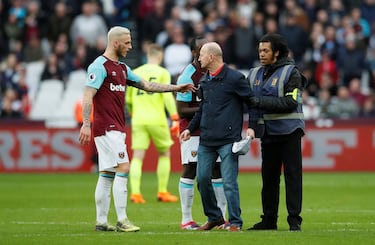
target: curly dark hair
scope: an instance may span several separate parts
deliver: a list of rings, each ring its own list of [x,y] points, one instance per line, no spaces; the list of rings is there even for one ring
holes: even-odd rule
[[[288,47],[287,42],[280,34],[274,33],[267,33],[261,38],[259,42],[270,42],[271,44],[272,51],[275,53],[275,52],[279,51],[279,56],[277,57],[281,58],[288,57],[289,52],[289,48]]]

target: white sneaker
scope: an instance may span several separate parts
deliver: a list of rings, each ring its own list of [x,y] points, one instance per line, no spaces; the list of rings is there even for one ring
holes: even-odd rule
[[[140,227],[138,227],[134,225],[127,219],[126,219],[121,222],[119,221],[116,226],[117,230],[117,231],[126,232],[136,232],[140,230]]]

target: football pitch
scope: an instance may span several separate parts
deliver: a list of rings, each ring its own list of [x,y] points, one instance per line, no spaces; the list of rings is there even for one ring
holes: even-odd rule
[[[375,173],[304,173],[303,219],[302,232],[289,232],[286,216],[284,184],[282,178],[278,227],[278,231],[246,231],[248,227],[260,220],[261,208],[260,200],[261,180],[259,173],[241,173],[239,179],[241,199],[242,217],[244,221],[243,231],[239,233],[231,233],[223,230],[199,231],[183,231],[179,229],[181,217],[180,203],[160,203],[156,201],[157,182],[155,173],[144,173],[142,177],[142,191],[147,204],[135,204],[128,201],[128,215],[131,221],[141,227],[141,231],[134,233],[108,232],[94,232],[95,218],[94,193],[97,177],[95,173],[73,173],[71,174],[0,174],[0,244],[140,244],[251,244],[356,244],[374,244],[375,238]],[[196,190],[193,211],[194,220],[202,225],[206,220],[202,210],[199,193]],[[178,195],[178,173],[172,173],[168,187],[172,193]],[[116,218],[112,202],[109,219],[110,223],[115,224]]]

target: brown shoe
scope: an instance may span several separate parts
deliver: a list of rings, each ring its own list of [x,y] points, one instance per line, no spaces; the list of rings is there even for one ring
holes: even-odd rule
[[[230,225],[229,229],[227,230],[230,232],[240,232],[241,230],[242,229],[238,226],[234,225]]]
[[[208,221],[197,229],[198,230],[210,230],[215,227],[220,225],[225,224],[225,220],[222,218],[218,219],[220,220],[209,222],[211,221]]]

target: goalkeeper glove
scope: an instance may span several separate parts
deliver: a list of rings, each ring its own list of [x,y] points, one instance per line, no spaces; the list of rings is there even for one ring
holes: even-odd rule
[[[179,137],[179,133],[180,129],[179,124],[179,118],[178,114],[172,114],[170,118],[172,122],[171,123],[170,131],[172,136],[174,136]]]

